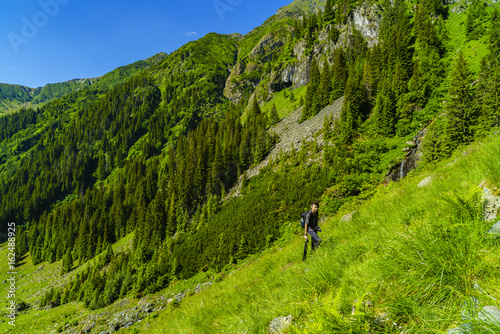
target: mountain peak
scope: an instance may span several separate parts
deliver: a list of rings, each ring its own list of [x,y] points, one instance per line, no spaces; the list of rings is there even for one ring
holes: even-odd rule
[[[327,0],[296,0],[288,5],[280,8],[275,15],[282,15],[293,14],[304,13],[317,12],[324,9]]]

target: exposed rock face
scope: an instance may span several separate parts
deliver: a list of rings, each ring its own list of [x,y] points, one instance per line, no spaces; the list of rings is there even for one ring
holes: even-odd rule
[[[264,36],[252,50],[248,56],[252,58],[260,57],[260,60],[264,62],[271,61],[273,55],[272,51],[282,46],[283,44],[283,40],[278,38],[274,33],[269,33]]]
[[[306,85],[309,81],[309,74],[313,57],[317,60],[321,67],[325,58],[331,65],[333,61],[333,51],[339,47],[347,47],[351,42],[350,38],[354,27],[361,33],[366,40],[369,47],[374,46],[378,41],[379,29],[381,21],[381,10],[376,4],[370,5],[365,1],[362,5],[354,9],[346,25],[339,25],[335,27],[329,23],[319,32],[318,41],[311,50],[307,51],[305,39],[299,40],[293,47],[292,61],[288,61],[279,68],[272,71],[269,75],[269,93],[274,93],[289,87],[297,88]],[[250,79],[243,75],[252,73],[252,67],[262,69],[267,63],[272,61],[274,55],[284,51],[284,46],[288,43],[287,38],[293,35],[293,28],[287,27],[275,32],[271,32],[262,37],[249,54],[243,59],[239,59],[238,63],[231,69],[231,73],[225,84],[224,95],[234,103],[238,103],[245,91],[254,90],[266,76],[252,75]],[[336,43],[329,39],[329,31],[335,28],[342,32]],[[292,11],[283,9],[278,11],[278,15],[286,12],[291,15]],[[314,8],[321,8],[324,4],[313,3]]]
[[[251,85],[255,87],[249,80],[237,80],[239,76],[245,72],[246,64],[240,60],[231,70],[231,72],[225,84],[224,91],[223,91],[225,96],[234,103],[238,103],[238,102],[242,96],[242,89],[239,89],[247,85]]]
[[[313,56],[322,67],[323,58],[328,60],[329,64],[333,64],[333,51],[339,47],[346,47],[350,42],[349,38],[352,33],[352,26],[356,27],[366,40],[369,47],[374,46],[378,41],[379,29],[381,22],[381,9],[376,5],[369,6],[365,1],[361,6],[356,8],[349,19],[347,25],[334,27],[333,25],[326,25],[323,30],[319,32],[319,43],[315,45],[311,54],[306,54],[306,41],[302,40],[295,45],[293,51],[293,55],[297,60],[293,64],[289,64],[273,73],[271,80],[276,87],[290,87],[297,88],[306,85],[309,81],[309,76],[310,68]],[[336,28],[342,31],[336,44],[328,38],[330,30]]]
[[[401,178],[405,176],[412,170],[417,168],[422,156],[422,142],[427,132],[427,128],[418,132],[414,138],[414,140],[406,143],[408,147],[404,149],[407,153],[403,161],[388,172],[385,179],[384,184],[386,184],[391,181],[396,181]]]
[[[497,236],[495,237],[500,237],[500,221],[498,221],[489,229],[487,233],[490,235]]]
[[[294,148],[299,150],[303,142],[314,139],[313,135],[322,128],[325,115],[332,119],[339,118],[344,100],[343,96],[330,105],[324,108],[315,116],[299,124],[298,121],[301,117],[302,107],[300,107],[287,117],[283,119],[275,126],[269,130],[279,136],[280,140],[263,161],[257,166],[247,170],[247,177],[250,178],[259,174],[260,170],[264,167],[268,165],[271,160],[276,158],[279,154],[289,152]],[[238,184],[230,190],[228,197],[240,196],[241,184],[244,176],[241,176]],[[315,140],[320,148],[324,145],[323,135],[321,133]]]
[[[370,7],[366,1],[362,5],[354,9],[352,16],[352,21],[355,26],[361,33],[366,40],[369,48],[378,43],[379,30],[382,18],[382,11],[375,3]]]

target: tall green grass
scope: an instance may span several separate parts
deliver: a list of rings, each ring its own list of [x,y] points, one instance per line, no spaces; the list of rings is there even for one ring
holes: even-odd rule
[[[498,305],[496,298],[500,298],[498,266],[500,262],[499,242],[485,233],[493,223],[483,221],[483,206],[479,184],[482,180],[487,180],[491,187],[498,186],[500,179],[500,137],[495,136],[468,147],[436,166],[424,166],[401,181],[380,187],[371,200],[356,204],[352,202],[341,209],[341,213],[325,222],[322,247],[302,262],[303,241],[298,231],[295,240],[287,245],[277,246],[261,256],[251,258],[235,272],[203,292],[192,296],[153,319],[133,328],[128,332],[146,330],[152,333],[264,333],[272,318],[292,314],[294,321],[287,333],[444,333],[449,329],[467,323],[479,333],[496,331],[494,326],[472,316],[468,318],[463,315],[476,312],[486,305]],[[342,214],[353,210],[357,212],[350,221],[341,221]],[[427,186],[418,188],[419,181],[431,175],[433,181]],[[466,309],[472,299],[479,304],[471,311]]]

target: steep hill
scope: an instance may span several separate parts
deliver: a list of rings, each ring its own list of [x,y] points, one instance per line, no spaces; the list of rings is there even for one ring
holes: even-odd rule
[[[30,106],[34,108],[44,103],[61,97],[69,93],[94,85],[104,89],[109,89],[125,81],[150,67],[154,64],[161,61],[166,57],[166,53],[160,53],[147,59],[136,62],[132,64],[120,67],[109,73],[101,77],[95,78],[75,79],[59,83],[48,84],[42,87],[32,88],[19,85],[0,84],[0,114],[6,114],[17,111],[21,108]]]
[[[492,222],[485,222],[477,182],[488,196],[495,196],[498,180],[494,144],[498,141],[500,78],[500,12],[494,2],[386,1],[296,1],[244,36],[211,33],[166,55],[113,71],[94,84],[49,101],[35,109],[28,107],[0,118],[0,221],[3,241],[15,236],[15,249],[6,242],[3,253],[15,253],[10,274],[0,273],[5,279],[14,277],[18,316],[14,332],[93,332],[146,329],[157,316],[171,325],[155,332],[263,332],[274,316],[291,314],[295,325],[288,332],[320,333],[329,332],[442,332],[467,322],[480,322],[475,307],[463,304],[496,305],[495,240],[484,237]],[[326,223],[323,248],[302,264],[303,235],[296,220],[313,199],[319,201],[322,217],[336,217]],[[421,152],[420,160],[411,158],[416,171],[399,174],[401,181],[384,186],[388,172],[401,169],[414,151]],[[7,293],[12,285],[0,285],[0,293]],[[0,323],[0,329],[13,330],[8,323]],[[30,94],[20,89],[19,99]],[[489,197],[495,208],[497,197]],[[210,291],[225,297],[216,299]]]

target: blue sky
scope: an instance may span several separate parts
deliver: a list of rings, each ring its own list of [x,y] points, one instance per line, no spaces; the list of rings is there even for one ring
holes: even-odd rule
[[[189,41],[197,39],[210,32],[227,33],[237,32],[245,34],[261,24],[281,7],[289,4],[293,0],[193,0],[189,1],[149,0],[138,1],[126,0],[17,0],[2,2],[0,9],[0,82],[36,87],[77,78],[83,78],[100,76],[116,68],[151,56],[159,52],[171,53]]]

